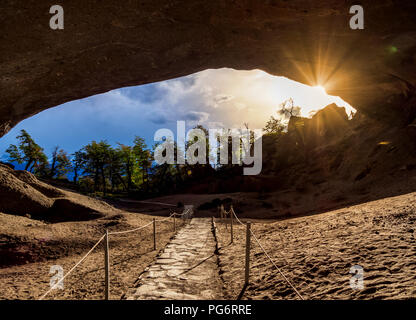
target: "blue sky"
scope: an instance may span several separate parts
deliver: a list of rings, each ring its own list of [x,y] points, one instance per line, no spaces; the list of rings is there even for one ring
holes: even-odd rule
[[[69,153],[74,152],[93,140],[105,140],[114,145],[118,142],[130,145],[137,134],[146,140],[149,147],[154,144],[153,137],[158,129],[167,128],[176,133],[176,120],[185,120],[188,128],[201,124],[209,128],[213,127],[240,128],[246,121],[250,128],[262,128],[271,115],[275,116],[279,103],[290,97],[294,98],[295,104],[301,106],[302,116],[307,116],[333,102],[351,109],[349,105],[338,97],[327,96],[322,89],[306,86],[283,77],[272,76],[260,70],[240,71],[224,68],[225,69],[207,70],[188,76],[161,82],[118,89],[83,99],[72,101],[44,111],[21,122],[6,135],[0,139],[0,153],[2,161],[8,160],[5,151],[9,145],[17,142],[15,138],[21,129],[28,131],[49,157],[54,146],[58,145]]]

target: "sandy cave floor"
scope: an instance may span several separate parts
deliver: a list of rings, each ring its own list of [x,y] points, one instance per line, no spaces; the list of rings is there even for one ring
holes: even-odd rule
[[[0,270],[0,299],[37,299],[49,289],[49,282],[52,275],[48,273],[52,265],[61,265],[65,273],[91,248],[104,232],[107,223],[114,224],[114,219],[101,219],[85,222],[71,222],[48,224],[23,217],[0,214],[0,234],[10,233],[10,229],[15,234],[24,234],[28,236],[33,232],[37,236],[36,240],[53,243],[54,247],[60,246],[56,253],[57,259],[53,259],[2,268]],[[111,299],[119,299],[132,285],[139,275],[153,260],[174,234],[172,221],[157,223],[158,236],[157,241],[157,250],[153,251],[153,233],[151,226],[136,233],[131,233],[124,235],[115,235],[110,237],[110,262],[111,266],[110,289]],[[104,250],[101,243],[86,260],[70,275],[64,281],[64,290],[53,290],[45,299],[104,299]],[[123,213],[122,221],[113,226],[109,226],[109,230],[125,230],[137,227],[150,222],[153,217],[144,214],[128,213]],[[182,222],[177,220],[178,229]]]
[[[416,298],[416,263],[414,259],[416,252],[415,225],[416,217],[416,192],[383,199],[320,214],[272,222],[253,219],[252,229],[273,259],[305,299],[397,299]],[[152,220],[152,215],[124,212],[118,216],[84,222],[69,222],[49,224],[23,217],[0,214],[0,233],[15,237],[24,235],[30,238],[53,243],[54,247],[61,245],[53,260],[54,252],[48,252],[50,260],[41,261],[0,268],[0,299],[38,299],[49,287],[49,270],[52,265],[61,265],[65,272],[76,263],[102,234],[106,226],[115,230],[123,230],[142,225]],[[151,227],[138,234],[119,236],[110,240],[111,264],[111,299],[119,299],[132,287],[139,276],[155,259],[174,235],[171,221],[159,224],[158,250],[154,252]],[[234,243],[230,245],[229,229],[220,220],[216,219],[219,254],[219,274],[223,282],[221,295],[228,299],[236,299],[241,292],[244,274],[245,228],[234,223]],[[251,255],[250,283],[243,295],[243,299],[294,299],[298,298],[272,265],[253,239]],[[54,291],[47,299],[103,299],[104,293],[103,247],[99,246],[95,252],[70,276],[64,282],[64,290]],[[358,264],[364,268],[364,290],[353,290],[350,286],[350,267]]]
[[[313,216],[302,217],[271,223],[254,223],[251,228],[277,265],[294,285],[305,299],[397,299],[416,298],[416,263],[415,259],[416,249],[415,229],[416,217],[416,192],[404,195],[370,202]],[[234,225],[234,243],[230,245],[230,234],[224,223],[217,220],[218,237],[220,244],[220,267],[226,290],[225,297],[234,300],[240,293],[244,282],[245,226]],[[296,295],[263,253],[258,245],[252,240],[250,283],[242,299],[298,299]],[[350,268],[354,265],[361,265],[364,271],[364,290],[353,290],[350,286]]]

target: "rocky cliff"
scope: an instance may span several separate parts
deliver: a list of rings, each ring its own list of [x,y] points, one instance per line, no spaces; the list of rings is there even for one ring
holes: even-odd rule
[[[329,94],[340,96],[356,108],[374,118],[384,119],[389,123],[410,123],[416,115],[414,97],[416,82],[416,2],[412,0],[394,1],[359,1],[364,9],[364,30],[352,30],[349,25],[351,7],[356,2],[335,0],[315,1],[298,0],[292,1],[269,0],[265,1],[177,0],[168,1],[160,0],[126,1],[121,5],[119,1],[75,0],[62,4],[64,11],[64,30],[52,30],[49,26],[51,2],[44,0],[29,0],[25,1],[3,0],[0,10],[1,49],[0,70],[0,135],[4,134],[18,122],[45,109],[73,100],[125,86],[148,83],[186,75],[209,68],[262,69],[274,75],[281,75],[310,85],[323,84]]]

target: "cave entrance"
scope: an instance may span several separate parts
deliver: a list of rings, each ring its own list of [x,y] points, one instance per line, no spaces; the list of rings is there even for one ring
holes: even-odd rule
[[[242,71],[224,68],[222,69],[210,69],[180,78],[144,85],[121,88],[104,93],[65,103],[59,106],[45,110],[21,122],[0,140],[1,160],[7,161],[6,150],[11,143],[16,143],[16,137],[21,129],[25,129],[49,154],[57,144],[72,154],[90,141],[106,140],[111,144],[121,143],[128,144],[137,135],[143,137],[148,144],[153,144],[153,136],[156,130],[164,127],[175,130],[177,120],[184,120],[190,128],[199,124],[207,128],[214,127],[241,128],[247,125],[251,128],[264,128],[271,116],[278,117],[279,105],[291,98],[297,108],[296,113],[303,117],[310,117],[319,110],[332,103],[344,108],[349,117],[356,110],[341,98],[327,95],[324,88],[319,86],[312,87],[281,77],[273,76],[260,70]]]
[[[234,129],[244,128],[255,129],[266,129],[266,133],[277,133],[273,131],[289,131],[291,124],[290,118],[309,119],[325,107],[332,104],[338,105],[347,120],[356,110],[341,98],[327,95],[324,87],[318,84],[312,87],[281,77],[273,76],[261,70],[246,71],[223,68],[221,69],[210,69],[180,78],[144,85],[120,88],[104,93],[73,101],[46,110],[19,123],[0,142],[0,148],[3,162],[12,162],[16,169],[26,169],[40,176],[51,178],[61,178],[76,182],[82,177],[82,171],[74,168],[74,162],[77,152],[85,153],[88,148],[107,148],[109,158],[112,150],[124,151],[141,149],[149,154],[153,153],[154,137],[156,131],[163,128],[176,132],[178,120],[186,124],[186,131],[197,126],[207,129],[223,128]],[[121,172],[100,168],[89,174],[90,179],[85,180],[85,189],[102,189],[104,194],[115,189],[129,191],[139,185],[143,187],[149,180],[152,160],[145,165],[140,163],[142,169],[132,168]],[[18,145],[22,138],[22,130],[25,130],[43,151],[43,159],[34,161],[28,166],[26,159],[19,162],[16,153],[24,157]],[[197,169],[188,168],[183,174],[198,176]],[[178,184],[174,180],[166,183]]]

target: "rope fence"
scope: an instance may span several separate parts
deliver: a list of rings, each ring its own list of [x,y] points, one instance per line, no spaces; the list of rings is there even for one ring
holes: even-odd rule
[[[85,260],[88,256],[88,255],[92,253],[93,251],[98,245],[105,237],[106,235],[104,234],[94,245],[84,256],[84,257],[77,262],[66,274],[49,289],[46,293],[41,296],[39,300],[43,300],[46,296],[60,284],[63,280]]]
[[[104,239],[104,253],[105,275],[105,299],[108,300],[110,296],[110,263],[109,240],[109,236],[114,236],[136,232],[153,225],[153,234],[154,250],[156,250],[156,222],[163,222],[173,218],[173,224],[174,232],[176,232],[176,217],[182,218],[185,222],[193,216],[193,210],[189,208],[180,213],[172,212],[168,217],[161,219],[153,219],[152,221],[142,226],[128,230],[107,232],[109,231],[107,230],[83,257],[61,278],[47,291],[38,300],[42,300],[51,292],[81,264],[95,249]],[[304,301],[303,297],[288,278],[276,264],[259,240],[251,228],[251,222],[244,223],[239,219],[231,205],[230,210],[226,211],[222,204],[219,208],[219,215],[222,222],[225,222],[225,226],[228,231],[228,223],[230,226],[230,244],[232,244],[234,240],[234,219],[241,225],[246,227],[245,256],[245,279],[244,284],[245,288],[249,284],[250,270],[250,262],[251,236],[282,277],[285,282],[290,286],[298,297]],[[288,261],[282,256],[286,263]],[[212,221],[214,222],[214,217],[212,217]]]
[[[115,231],[109,233],[107,229],[106,232],[76,264],[61,278],[42,295],[38,300],[43,300],[48,294],[58,287],[58,285],[80,265],[94,250],[104,239],[105,243],[104,250],[105,256],[104,262],[105,266],[105,299],[108,300],[110,295],[109,277],[110,269],[109,238],[110,235],[117,235],[130,233],[138,231],[147,227],[153,224],[153,230],[154,250],[156,250],[156,222],[163,222],[173,218],[174,233],[176,230],[176,222],[175,218],[180,217],[185,220],[192,218],[193,214],[193,210],[189,208],[180,213],[173,212],[167,217],[163,219],[154,219],[150,222],[145,225],[140,227],[122,231]]]
[[[226,229],[228,229],[227,225],[230,224],[230,243],[232,244],[234,239],[233,226],[233,222],[234,218],[241,225],[246,227],[246,239],[245,268],[245,280],[244,285],[247,286],[249,282],[250,268],[250,252],[251,236],[261,249],[272,264],[277,270],[284,280],[293,290],[298,297],[302,300],[304,300],[303,296],[299,292],[292,283],[282,271],[276,264],[271,257],[252,230],[250,222],[244,223],[239,219],[234,210],[231,204],[230,210],[226,211],[222,204],[219,208],[219,212],[220,218],[225,223]],[[283,257],[286,263],[288,261]]]

